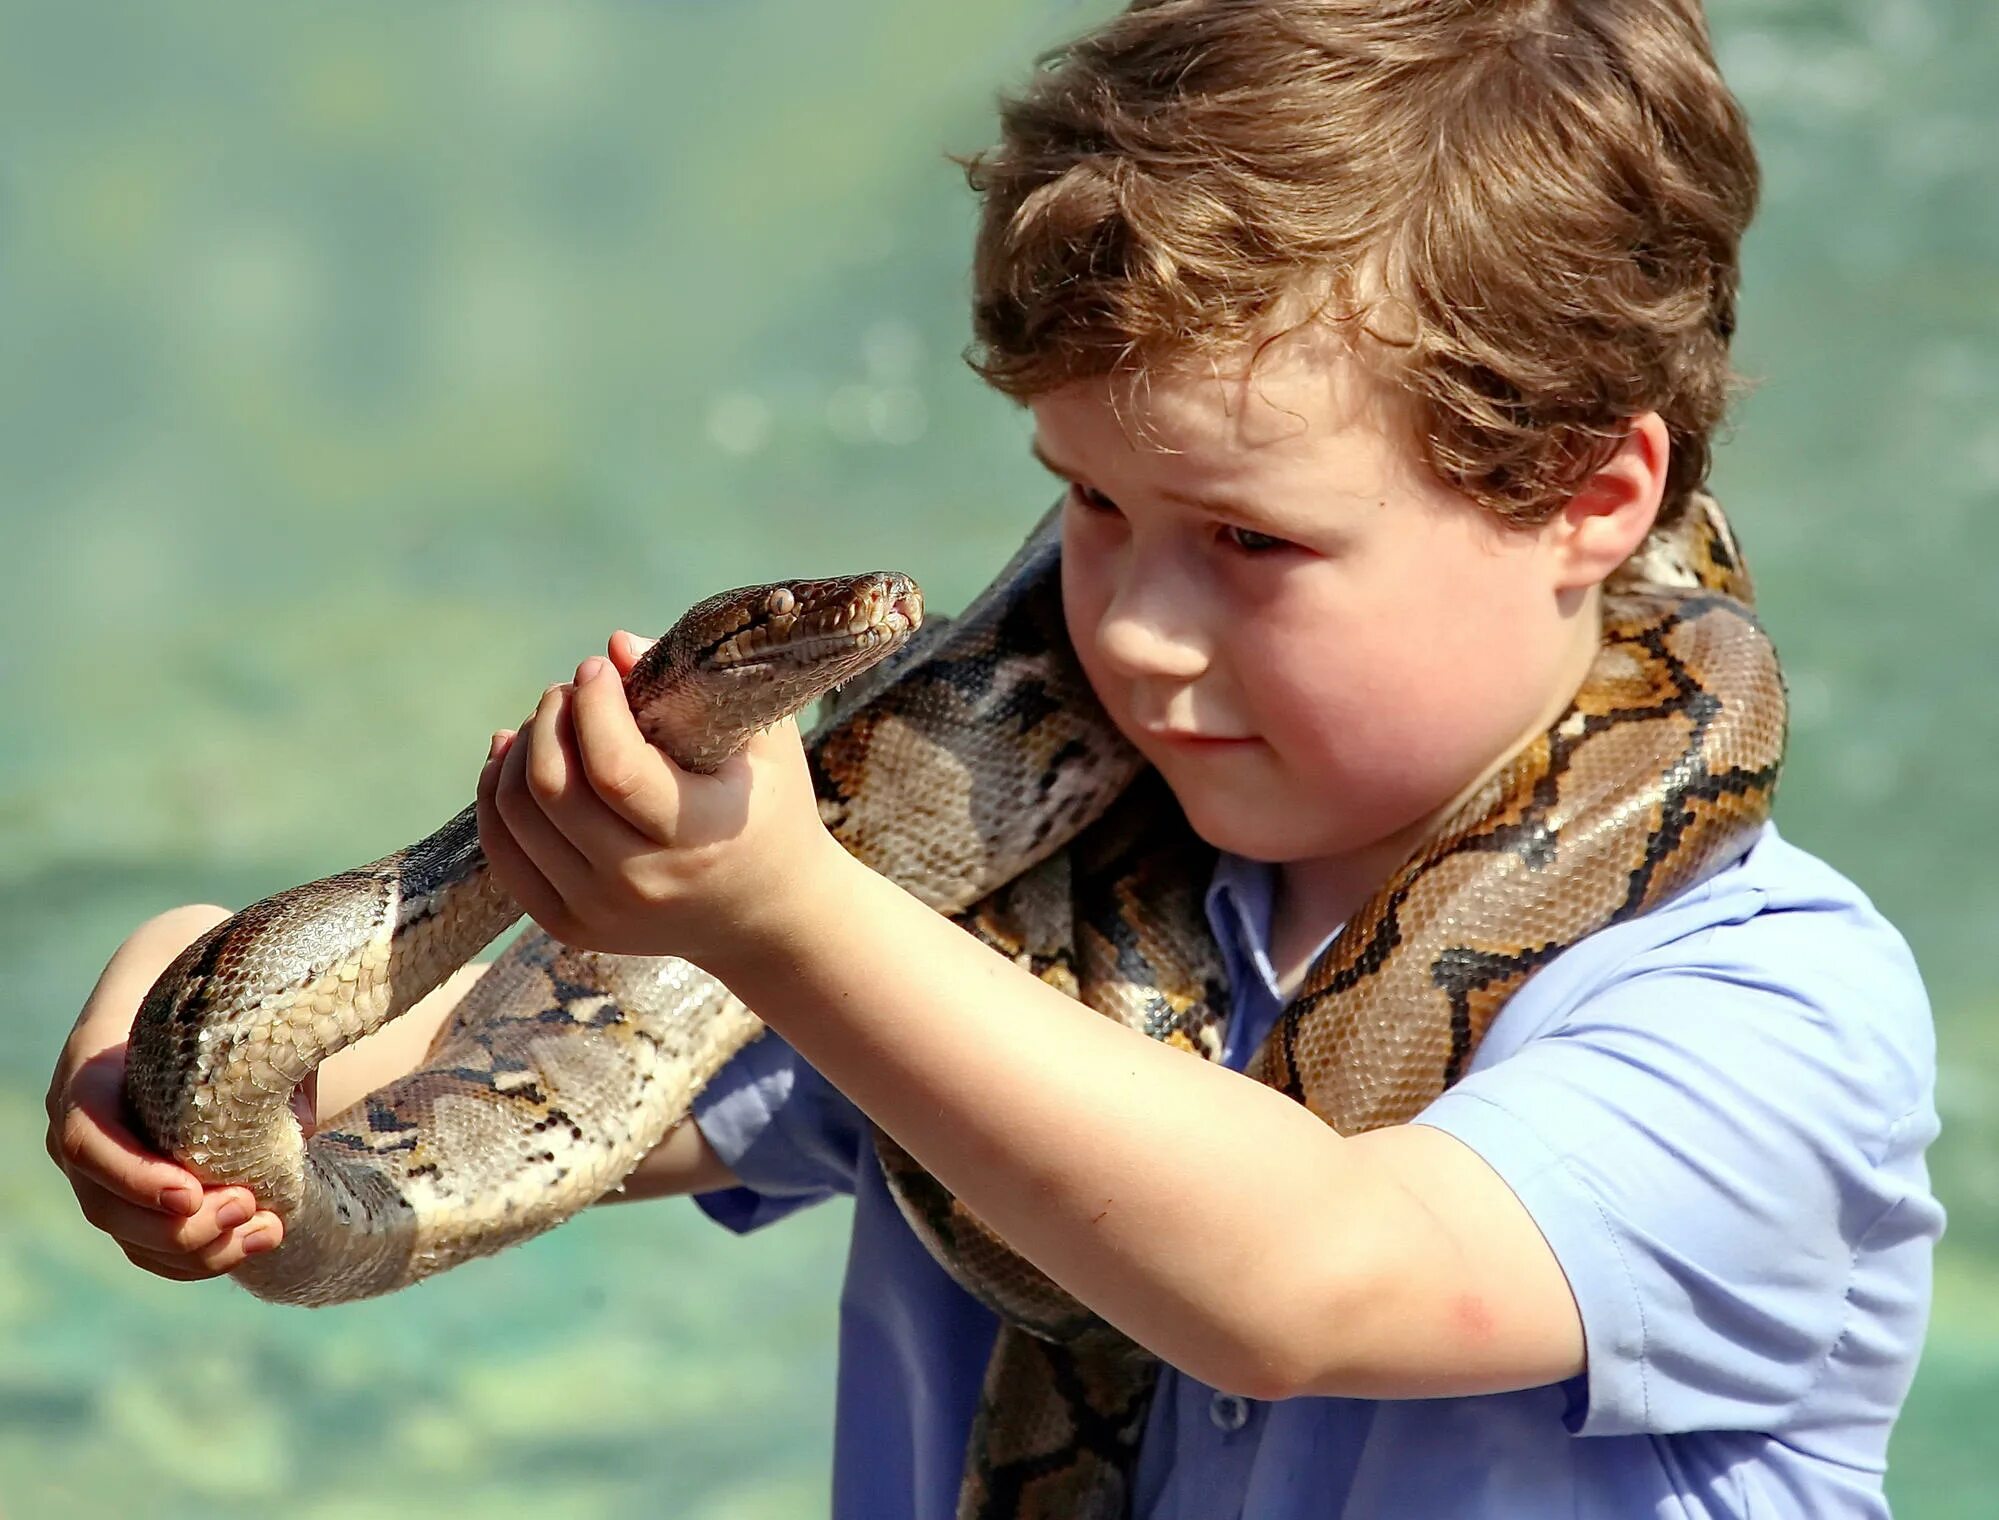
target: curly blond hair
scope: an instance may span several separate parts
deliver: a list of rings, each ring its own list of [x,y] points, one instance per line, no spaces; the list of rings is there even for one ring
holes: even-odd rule
[[[962,162],[983,203],[975,255],[973,367],[996,388],[1024,402],[1074,380],[1207,364],[1227,353],[1257,353],[1305,298],[1311,319],[1347,328],[1412,400],[1424,451],[1438,477],[1511,523],[1544,521],[1615,449],[1634,417],[1657,410],[1672,436],[1667,514],[1706,480],[1712,436],[1738,383],[1730,364],[1741,237],[1754,210],[1759,176],[1743,113],[1718,72],[1698,0],[1140,0],[1109,23],[1048,55],[1024,90],[1001,101],[1001,141]]]

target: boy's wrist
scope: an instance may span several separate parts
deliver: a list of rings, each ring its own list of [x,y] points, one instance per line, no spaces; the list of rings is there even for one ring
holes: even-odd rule
[[[806,850],[801,852],[787,872],[779,899],[766,905],[766,911],[744,916],[725,946],[703,960],[703,966],[752,1007],[751,987],[768,999],[769,989],[810,955],[827,953],[852,931],[846,919],[866,880],[875,874],[827,833]]]

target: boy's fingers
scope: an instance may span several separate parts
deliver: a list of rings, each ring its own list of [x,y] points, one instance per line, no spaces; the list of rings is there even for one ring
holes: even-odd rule
[[[145,1148],[117,1116],[122,1102],[123,1048],[94,1057],[71,1079],[66,1103],[61,1105],[49,1136],[50,1152],[75,1185],[79,1178],[99,1184],[131,1204],[186,1216],[200,1207],[201,1185],[191,1172]]]
[[[202,1281],[221,1275],[224,1269],[208,1268],[196,1258],[160,1254],[120,1243],[123,1253],[134,1266],[163,1279],[180,1282]]]
[[[558,806],[569,765],[557,727],[565,706],[558,688],[551,688],[516,742],[499,761],[494,796],[497,811],[512,838],[558,905],[566,900],[565,889],[590,877],[590,863],[559,829],[549,812]]]
[[[259,1213],[246,1224],[232,1230],[203,1247],[191,1252],[158,1251],[120,1241],[120,1246],[129,1261],[149,1273],[174,1281],[198,1281],[211,1279],[234,1271],[250,1256],[275,1246],[282,1239],[282,1226],[273,1213]],[[255,1243],[259,1251],[249,1249]]]
[[[803,742],[796,713],[781,718],[751,735],[744,747],[744,752],[760,763],[767,763],[773,760],[789,760],[794,753],[802,754]]]
[[[574,849],[574,855],[558,852],[552,859],[538,854],[533,834],[520,840],[564,901],[577,901],[572,893],[587,893],[600,868],[622,859],[646,845],[595,786],[577,721],[581,697],[564,690],[558,711],[538,713],[532,730],[528,757],[529,791],[547,825]],[[602,684],[619,694],[623,690],[606,662],[594,657],[579,667],[579,672],[601,670],[606,673]],[[536,769],[550,751],[557,757],[541,772]],[[644,740],[631,728],[632,742],[645,749]]]
[[[225,1272],[233,1271],[249,1257],[275,1247],[283,1238],[283,1224],[274,1213],[260,1212],[245,1224],[203,1249],[198,1255],[204,1266],[214,1271]]]
[[[795,714],[786,717],[751,735],[742,748],[725,763],[724,771],[734,765],[747,765],[756,770],[783,767],[796,767],[803,771],[806,764],[802,739]],[[809,776],[804,783],[810,785]]]
[[[204,1198],[197,1214],[185,1218],[134,1205],[87,1181],[76,1184],[78,1205],[86,1220],[124,1245],[164,1256],[193,1255],[252,1218],[255,1212],[255,1198],[244,1188],[213,1189]]]
[[[615,667],[594,659],[581,666],[571,706],[578,760],[592,793],[626,823],[657,843],[670,843],[677,833],[680,777],[670,762],[639,733]]]
[[[527,744],[516,747],[529,791],[542,806],[561,800],[574,779],[575,765],[567,718],[570,701],[570,687],[560,684],[547,688],[523,732]],[[513,764],[518,756],[511,749],[505,763]]]
[[[481,846],[496,874],[518,904],[537,924],[553,933],[567,920],[566,908],[560,896],[518,841],[512,822],[506,818],[499,804],[499,789],[503,772],[507,758],[489,761],[481,775],[475,806]],[[530,798],[527,810],[540,818]]]

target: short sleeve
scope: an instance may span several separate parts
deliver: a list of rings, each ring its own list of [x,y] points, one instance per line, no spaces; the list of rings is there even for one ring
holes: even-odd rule
[[[1927,1310],[1929,1250],[1943,1220],[1923,1171],[1922,1151],[1935,1133],[1933,1036],[1921,981],[1902,941],[1879,917],[1772,911],[1706,930],[1626,965],[1544,1030],[1443,1094],[1417,1120],[1449,1132],[1480,1153],[1524,1202],[1566,1273],[1584,1319],[1588,1373],[1571,1387],[1570,1430],[1583,1435],[1785,1429],[1804,1406],[1842,1342],[1919,1344]],[[1881,1388],[1891,1414],[1904,1388]]]
[[[740,1234],[756,1229],[837,1194],[851,1195],[866,1123],[857,1109],[775,1032],[767,1032],[737,1053],[695,1098],[691,1116],[711,1147],[741,1181],[742,1186],[695,1195],[696,1204],[715,1221]]]

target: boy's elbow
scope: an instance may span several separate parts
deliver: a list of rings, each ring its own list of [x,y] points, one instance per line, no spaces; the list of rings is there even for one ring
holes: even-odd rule
[[[1301,1396],[1312,1387],[1310,1379],[1301,1378],[1292,1358],[1281,1348],[1264,1347],[1253,1352],[1246,1349],[1237,1368],[1226,1369],[1226,1375],[1204,1380],[1220,1392],[1256,1402],[1274,1402]]]
[[[1227,1349],[1210,1376],[1194,1374],[1220,1391],[1263,1403],[1324,1393],[1341,1381],[1340,1351],[1352,1341],[1341,1329],[1367,1313],[1366,1276],[1351,1256],[1341,1252],[1336,1260],[1313,1269],[1299,1261],[1266,1275],[1260,1283],[1246,1286],[1245,1315],[1224,1342]]]

